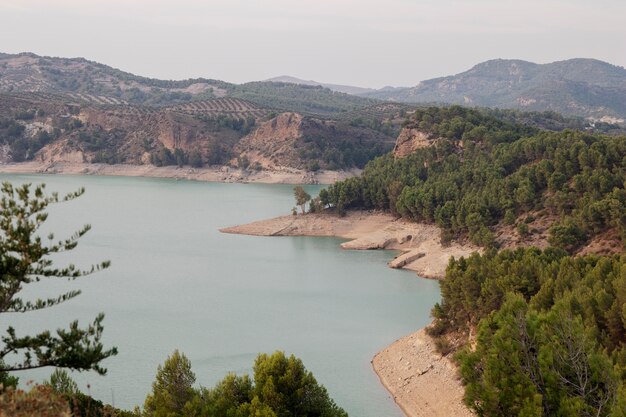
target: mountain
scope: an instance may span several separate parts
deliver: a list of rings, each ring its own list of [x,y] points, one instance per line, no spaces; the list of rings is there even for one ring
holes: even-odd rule
[[[69,95],[76,101],[87,103],[119,105],[127,104],[160,107],[214,98],[229,97],[250,100],[262,106],[278,111],[296,111],[311,115],[320,115],[327,116],[370,106],[379,100],[336,92],[324,87],[272,82],[254,82],[238,85],[222,81],[202,78],[175,81],[154,79],[139,76],[98,63],[81,58],[63,58],[39,56],[31,53],[0,54],[0,92],[31,92],[61,94]]]
[[[316,86],[320,86],[331,90],[337,92],[355,95],[361,95],[378,91],[374,89],[347,85],[324,83],[311,80],[305,80],[286,75],[282,75],[264,81],[272,82],[287,83],[301,85]]]
[[[490,60],[477,65],[465,72],[452,76],[437,78],[421,82],[417,86],[408,88],[385,89],[362,95],[367,97],[411,103],[437,103],[458,104],[470,106],[520,109],[530,111],[552,111],[564,114],[587,117],[602,121],[623,123],[626,119],[626,69],[597,60],[577,58],[548,64],[537,64],[520,60]]]

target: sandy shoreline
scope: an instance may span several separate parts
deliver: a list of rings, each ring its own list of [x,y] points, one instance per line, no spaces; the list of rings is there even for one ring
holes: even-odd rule
[[[63,162],[45,163],[33,161],[29,162],[0,164],[0,173],[29,174],[54,174],[118,176],[164,178],[182,179],[215,182],[233,182],[279,184],[330,184],[359,174],[361,170],[339,171],[325,171],[311,172],[289,168],[271,171],[250,171],[224,166],[204,167],[200,168],[171,166],[157,167],[152,165],[106,164],[76,163]]]
[[[389,267],[408,269],[416,272],[420,277],[440,279],[445,275],[445,270],[451,257],[467,256],[480,248],[454,243],[444,248],[439,241],[439,229],[433,225],[415,223],[395,218],[387,213],[359,211],[349,213],[344,217],[328,214],[289,215],[242,225],[220,229],[221,232],[262,236],[324,236],[351,239],[340,246],[344,249],[359,250],[381,249],[398,250],[403,252],[389,263]]]
[[[456,366],[449,358],[441,356],[436,350],[433,339],[427,333],[422,329],[398,340],[388,347],[376,354],[372,361],[372,365],[380,380],[407,417],[471,417],[475,415],[463,404],[464,388],[459,378]]]
[[[480,249],[471,245],[453,244],[444,248],[439,241],[439,229],[435,226],[404,221],[385,213],[360,211],[349,213],[344,217],[324,213],[280,217],[222,229],[220,232],[261,236],[324,236],[351,239],[341,244],[342,248],[355,250],[388,249],[403,251],[389,263],[390,267],[414,270],[420,277],[440,279],[445,276],[445,270],[451,257],[467,256]],[[449,358],[440,356],[433,341],[423,329],[398,340],[377,354],[372,361],[372,365],[380,380],[407,417],[460,417],[473,416],[472,412],[463,404],[463,386],[457,375],[456,367]]]

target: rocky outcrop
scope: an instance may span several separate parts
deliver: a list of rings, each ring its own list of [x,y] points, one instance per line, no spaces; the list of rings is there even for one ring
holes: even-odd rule
[[[400,255],[396,257],[391,261],[388,264],[389,267],[397,269],[402,268],[407,265],[425,256],[425,253],[419,250],[411,250]]]
[[[234,152],[242,158],[246,157],[249,163],[264,169],[274,169],[280,166],[296,166],[299,157],[295,149],[294,145],[303,135],[303,119],[302,115],[295,113],[283,113],[262,124],[250,134],[242,138],[234,148]]]
[[[423,132],[416,128],[407,127],[402,130],[397,138],[393,153],[396,158],[402,158],[407,156],[419,149],[431,146],[436,142],[436,138],[432,138],[429,134]]]
[[[233,155],[239,155],[230,161],[234,165],[244,162],[253,168],[273,170],[283,167],[316,171],[320,169],[348,169],[364,164],[363,154],[374,156],[381,155],[391,150],[394,139],[381,132],[352,125],[341,121],[324,119],[292,112],[285,112],[257,127],[254,131],[241,139],[234,148]]]

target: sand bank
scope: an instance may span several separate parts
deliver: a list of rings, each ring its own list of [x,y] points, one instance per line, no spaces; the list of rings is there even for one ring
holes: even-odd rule
[[[394,400],[408,417],[470,417],[475,415],[463,404],[464,389],[458,375],[456,367],[449,358],[441,356],[436,350],[433,340],[423,329],[398,340],[375,356],[372,364],[382,383],[392,395]]]
[[[120,176],[166,178],[183,179],[216,182],[241,182],[277,184],[330,184],[359,174],[361,170],[339,171],[326,171],[322,170],[314,173],[296,169],[286,168],[280,170],[266,171],[248,171],[225,166],[206,167],[200,168],[169,166],[159,167],[150,165],[106,164],[74,163],[61,162],[45,163],[30,161],[32,162],[0,164],[0,173],[39,174],[62,174]]]
[[[469,245],[463,245],[456,243],[443,247],[440,242],[437,226],[408,222],[385,213],[359,211],[350,213],[344,217],[328,214],[289,215],[238,226],[221,229],[223,233],[231,233],[264,236],[333,236],[351,240],[341,244],[341,248],[356,250],[383,249],[399,250],[403,252],[389,263],[390,267],[412,270],[422,277],[442,279],[450,257],[467,256],[480,248]]]

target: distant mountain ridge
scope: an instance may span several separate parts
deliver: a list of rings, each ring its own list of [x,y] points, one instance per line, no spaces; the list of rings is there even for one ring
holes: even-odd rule
[[[45,57],[30,53],[12,54],[0,53],[0,93],[27,92],[71,95],[76,102],[119,105],[129,104],[162,107],[224,97],[243,99],[277,112],[290,111],[316,116],[331,117],[364,109],[389,101],[417,104],[458,104],[467,106],[515,109],[534,112],[551,111],[570,116],[578,116],[610,123],[626,123],[626,69],[599,60],[579,58],[547,64],[538,64],[521,60],[496,59],[481,63],[460,74],[423,81],[413,87],[387,87],[377,90],[367,88],[309,81],[289,76],[276,77],[269,80],[236,84],[205,78],[172,81],[142,77],[82,58]]]
[[[327,83],[323,83],[311,80],[306,80],[286,75],[266,79],[265,81],[271,82],[278,82],[312,86],[320,86],[337,92],[355,95],[362,95],[376,92],[377,90],[372,88],[368,88],[346,85]]]
[[[326,116],[360,109],[376,104],[378,100],[337,92],[321,86],[302,85],[293,83],[267,82],[252,82],[241,84],[235,84],[217,80],[202,78],[182,80],[161,80],[139,76],[82,58],[65,58],[40,56],[31,53],[9,54],[0,53],[0,93],[25,93],[68,94],[78,101],[90,103],[126,104],[162,107],[216,98],[227,97],[251,100],[262,106],[278,111],[296,111],[306,114]]]
[[[470,106],[508,108],[532,111],[553,111],[567,115],[574,115],[592,118],[609,122],[624,122],[626,118],[626,69],[601,61],[593,59],[576,58],[547,64],[536,64],[528,61],[499,59],[483,62],[460,74],[432,79],[421,82],[416,87],[390,89],[361,94],[366,97],[410,103],[435,103],[458,104]]]

